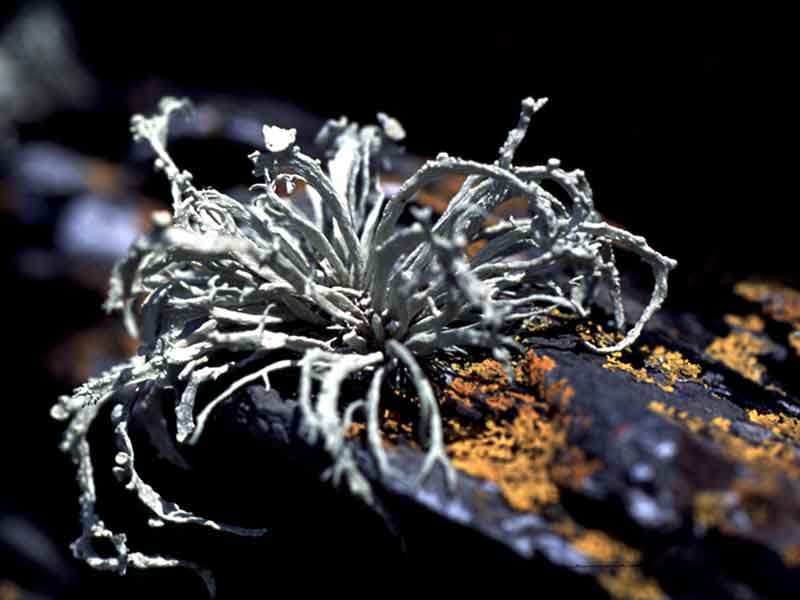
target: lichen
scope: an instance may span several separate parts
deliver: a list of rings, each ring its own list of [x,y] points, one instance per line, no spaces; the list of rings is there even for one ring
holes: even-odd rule
[[[601,466],[598,460],[588,459],[582,451],[567,444],[567,434],[574,416],[567,410],[574,390],[564,378],[550,382],[546,377],[556,365],[550,357],[529,350],[523,359],[515,364],[515,381],[524,383],[534,393],[524,393],[508,390],[508,381],[496,383],[504,374],[492,360],[471,364],[460,370],[467,377],[472,374],[481,380],[495,383],[476,383],[478,390],[484,385],[480,403],[500,412],[499,417],[487,419],[482,430],[476,433],[460,429],[447,448],[455,468],[469,475],[496,483],[510,507],[523,512],[539,512],[548,505],[557,503],[560,497],[559,488],[564,485],[577,486]],[[452,384],[443,396],[448,397]]]
[[[736,495],[728,491],[714,490],[700,492],[695,495],[693,501],[693,521],[702,527],[708,529],[726,524],[729,519],[729,513],[732,508],[736,506]]]
[[[719,416],[715,416],[710,422],[712,426],[713,426],[723,431],[728,432],[730,431],[731,423],[729,419]]]
[[[758,361],[758,356],[766,354],[771,346],[767,340],[754,334],[747,330],[741,330],[732,332],[724,337],[714,339],[705,350],[705,354],[746,378],[756,383],[761,383],[766,372],[766,367]]]
[[[33,594],[28,591],[23,589],[13,581],[4,579],[0,579],[0,600],[22,600],[33,595]]]
[[[686,410],[679,410],[673,406],[667,406],[665,403],[657,401],[651,401],[647,407],[652,411],[667,417],[683,425],[690,431],[694,433],[700,432],[706,429],[706,423],[702,418],[691,415]]]
[[[664,390],[670,392],[674,391],[674,385],[680,381],[699,381],[702,373],[702,369],[699,365],[688,360],[679,351],[669,350],[662,346],[656,346],[649,354],[645,361],[647,366],[660,372],[667,380],[667,384],[659,384]]]
[[[754,409],[750,409],[747,414],[750,421],[758,424],[770,430],[776,437],[794,442],[800,445],[800,419],[788,415],[772,413],[760,413]]]
[[[333,465],[322,475],[375,506],[372,485],[356,462],[349,438],[359,413],[365,415],[366,438],[381,477],[394,474],[381,434],[381,401],[390,382],[402,377],[411,383],[422,426],[415,431],[426,451],[418,481],[440,466],[452,489],[456,474],[447,456],[438,402],[423,366],[438,352],[466,353],[468,348],[486,348],[511,376],[510,355],[520,344],[505,332],[525,320],[560,312],[587,317],[601,290],[608,292],[616,327],[624,330],[626,321],[615,251],[631,252],[650,266],[655,281],[651,297],[637,321],[608,347],[586,341],[587,348],[600,353],[619,352],[633,343],[667,294],[667,276],[677,263],[653,250],[643,238],[604,222],[594,207],[592,191],[582,170],[566,171],[555,158],[540,166],[523,167],[513,164],[515,153],[543,100],[524,99],[517,126],[510,131],[495,163],[485,164],[441,154],[424,164],[388,198],[382,186],[381,171],[399,151],[405,133],[398,121],[379,113],[379,125],[360,127],[343,119],[329,121],[317,137],[328,166],[304,154],[296,144],[296,131],[264,125],[264,148],[250,156],[261,182],[252,187],[253,197],[236,199],[211,188],[195,187],[193,174],[179,168],[167,150],[169,121],[189,108],[186,102],[165,97],[157,114],[132,118],[134,139],[148,143],[172,188],[173,212],[154,214],[152,230],[137,240],[113,271],[106,309],[122,312],[127,329],[142,340],[138,355],[63,397],[51,414],[69,423],[61,448],[78,464],[83,533],[72,549],[92,566],[111,570],[186,565],[184,561],[129,552],[124,537],[105,528],[97,513],[88,431],[103,406],[110,405],[118,447],[116,474],[160,523],[195,524],[247,535],[263,533],[218,523],[192,514],[161,497],[137,472],[133,445],[127,431],[134,404],[160,405],[163,389],[177,390],[175,439],[179,445],[196,443],[214,409],[249,384],[271,388],[270,375],[285,369],[297,372],[302,437],[327,452]],[[529,447],[530,468],[544,466],[534,454],[562,445],[567,417],[550,423],[529,406],[506,426]],[[437,220],[430,211],[412,207],[412,201],[433,181],[455,175],[466,177]],[[341,388],[357,377],[364,382],[363,399],[341,397]],[[225,389],[198,411],[196,405],[213,380]],[[524,217],[503,216],[502,205],[513,201],[527,209]],[[111,538],[116,552],[101,557],[94,547],[98,538]],[[543,482],[531,496],[552,497],[553,492]],[[409,211],[416,222],[406,227],[400,219]],[[559,189],[558,196],[543,187],[544,182]],[[304,197],[295,202],[292,193],[301,189]]]
[[[613,331],[606,331],[602,325],[590,321],[577,324],[576,330],[580,338],[586,343],[609,346],[618,343],[621,338],[619,332]],[[627,346],[626,350],[631,349]],[[613,355],[617,353],[609,353]]]
[[[719,452],[737,467],[728,481],[713,488],[698,490],[691,499],[690,511],[694,525],[701,531],[714,528],[728,536],[754,539],[774,547],[786,565],[792,567],[795,563],[796,541],[800,531],[800,507],[796,504],[794,485],[800,478],[800,454],[797,450],[798,421],[790,417],[748,411],[748,421],[768,428],[772,435],[767,435],[759,444],[748,441],[736,434],[731,420],[717,416],[709,422],[655,400],[648,405],[651,410],[679,424],[698,436],[713,443]],[[778,536],[770,532],[781,532]]]
[[[717,530],[730,537],[741,537],[754,539],[772,546],[788,568],[798,565],[798,552],[797,536],[800,532],[800,511],[797,504],[787,504],[783,499],[786,492],[780,479],[772,473],[739,477],[734,479],[727,490],[704,490],[696,494],[693,500],[692,513],[695,524],[704,530],[710,529]]]
[[[571,518],[564,517],[552,526],[558,534],[570,542],[574,548],[589,559],[592,563],[586,569],[606,591],[610,597],[619,600],[655,600],[667,597],[656,580],[646,575],[640,568],[643,556],[643,552],[630,546],[606,531],[583,527]]]
[[[781,556],[785,565],[791,568],[795,568],[800,567],[800,542],[786,546]]]
[[[735,287],[735,292],[743,298],[749,301],[761,304],[762,311],[773,320],[790,325],[792,329],[788,335],[788,344],[795,352],[800,357],[800,291],[776,283],[750,282],[740,282]]]
[[[673,393],[677,382],[692,382],[705,385],[701,380],[702,368],[697,364],[686,359],[681,352],[658,345],[652,351],[648,345],[632,345],[620,351],[607,354],[603,368],[626,373],[639,382],[654,385],[669,393]],[[613,343],[618,337],[617,332],[607,332],[599,323],[593,326],[578,325],[578,332],[583,340],[594,340],[604,344]],[[633,366],[634,359],[644,366],[639,367]]]
[[[486,431],[479,436],[450,444],[448,448],[456,468],[474,477],[491,481],[498,485],[503,495],[512,507],[520,511],[535,511],[546,505],[556,503],[559,498],[559,491],[547,468],[554,459],[557,452],[564,447],[566,434],[564,429],[541,419],[539,414],[529,407],[522,407],[512,423],[498,424],[493,421],[487,422]]]
[[[800,357],[800,329],[792,332],[789,336],[789,342],[790,346],[794,349],[795,353]]]
[[[619,600],[659,600],[667,597],[655,579],[647,576],[636,566],[641,561],[641,552],[599,530],[585,529],[576,534],[572,542],[575,548],[595,561],[602,569],[595,576],[597,580],[612,598]]]
[[[438,179],[427,185],[418,192],[417,199],[417,203],[422,206],[428,206],[437,214],[442,215],[446,210],[451,198],[461,189],[465,182],[467,176],[454,174],[449,176]]]
[[[731,423],[729,419],[715,418],[709,422],[656,400],[649,403],[649,409],[678,423],[693,433],[699,434],[715,443],[718,448],[731,460],[761,471],[766,470],[776,475],[784,474],[793,479],[800,479],[800,456],[791,440],[796,433],[796,423],[789,418],[765,415],[753,412],[749,417],[751,421],[770,428],[774,427],[781,438],[768,438],[758,444],[752,443],[731,432]]]
[[[791,324],[800,330],[800,292],[789,287],[774,283],[754,282],[739,282],[734,289],[736,294],[748,301],[761,304],[765,314],[777,321]]]
[[[756,333],[763,333],[765,326],[764,320],[757,315],[747,315],[743,316],[732,314],[724,314],[724,320],[731,328],[747,330]]]
[[[634,367],[631,363],[622,360],[622,353],[615,353],[606,358],[603,368],[610,370],[626,373],[639,382],[655,385],[659,385],[656,381],[654,377],[649,374],[646,368],[642,367],[638,368]],[[663,386],[664,391],[672,391],[672,387]]]

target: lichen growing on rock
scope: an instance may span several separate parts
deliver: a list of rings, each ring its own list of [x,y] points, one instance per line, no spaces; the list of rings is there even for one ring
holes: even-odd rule
[[[667,381],[658,385],[665,391],[672,392],[676,383],[680,381],[690,381],[699,382],[702,371],[701,366],[685,358],[680,351],[668,350],[663,346],[658,346],[650,351],[648,347],[642,349],[649,354],[644,361],[646,366],[659,372]]]
[[[636,381],[657,386],[665,392],[672,393],[677,382],[690,382],[701,383],[702,368],[684,357],[682,353],[676,350],[670,350],[660,345],[652,349],[646,345],[637,346],[631,345],[623,350],[607,354],[603,368],[626,373]],[[583,340],[604,344],[612,343],[620,338],[617,332],[607,332],[601,325],[589,323],[588,326],[582,323],[578,327],[578,332]],[[637,368],[633,363],[634,359],[643,365]]]
[[[774,430],[773,435],[767,437],[759,443],[753,443],[731,432],[731,420],[717,417],[708,422],[699,417],[691,415],[686,411],[677,410],[674,406],[666,406],[663,402],[653,401],[648,405],[649,409],[680,424],[693,433],[697,433],[710,440],[730,459],[745,465],[756,467],[761,471],[770,472],[776,475],[783,474],[793,479],[800,479],[800,456],[793,443],[798,441],[791,436],[797,435],[797,420],[781,415],[764,414],[749,410],[748,417],[749,421]]]
[[[800,357],[800,292],[796,290],[780,284],[759,282],[750,282],[746,281],[738,283],[735,287],[736,294],[751,302],[759,303],[764,314],[776,321],[790,325],[792,329],[788,335],[789,344]]]
[[[777,321],[791,324],[800,330],[800,292],[789,287],[777,284],[758,282],[740,282],[735,287],[736,294],[747,300],[761,304],[765,313]]]
[[[574,416],[567,409],[574,391],[564,379],[547,383],[544,376],[556,366],[553,359],[530,350],[515,366],[515,381],[521,382],[535,394],[509,390],[508,383],[498,372],[500,365],[491,360],[469,365],[461,371],[467,375],[492,373],[483,384],[477,383],[481,403],[499,412],[497,419],[489,419],[478,433],[455,437],[448,447],[454,466],[469,475],[496,483],[510,506],[520,511],[537,511],[560,500],[559,485],[568,479],[576,486],[600,466],[596,461],[588,459],[581,451],[567,445],[567,435]],[[464,387],[455,380],[445,392],[444,397],[457,397]]]
[[[800,418],[795,417],[783,414],[767,413],[761,413],[754,409],[748,410],[748,417],[750,421],[769,429],[773,434],[780,439],[785,439],[800,444]]]
[[[667,597],[655,579],[646,576],[635,565],[641,560],[641,552],[599,530],[585,529],[574,531],[572,542],[576,549],[605,567],[596,576],[599,583],[616,600],[659,600]]]
[[[623,330],[626,320],[614,251],[633,252],[653,270],[653,295],[633,326],[608,347],[586,342],[591,351],[617,353],[633,343],[666,296],[668,273],[677,263],[653,250],[644,239],[603,221],[594,207],[592,191],[582,170],[565,171],[556,159],[532,168],[513,165],[515,153],[543,100],[524,99],[518,125],[511,130],[493,165],[440,155],[424,165],[387,198],[381,185],[381,171],[397,152],[405,133],[398,121],[379,113],[379,125],[362,127],[342,119],[329,121],[317,137],[328,166],[300,152],[294,130],[264,126],[265,151],[251,154],[256,176],[263,178],[250,198],[235,199],[212,188],[196,188],[192,174],[179,168],[167,150],[169,121],[189,108],[186,102],[166,97],[155,116],[132,118],[133,137],[149,144],[171,186],[174,212],[155,214],[152,230],[134,243],[127,256],[114,269],[106,308],[123,312],[128,331],[141,337],[139,355],[89,381],[53,408],[53,417],[70,421],[61,447],[78,465],[83,533],[73,547],[75,554],[97,568],[113,570],[187,565],[181,560],[129,552],[125,536],[111,532],[97,515],[92,460],[87,434],[98,414],[109,406],[118,446],[115,473],[153,515],[152,524],[196,524],[240,534],[261,534],[199,517],[162,498],[138,473],[128,428],[133,409],[162,408],[165,388],[178,391],[174,407],[177,444],[195,444],[214,408],[247,385],[271,386],[270,375],[291,369],[298,374],[302,434],[309,445],[322,445],[333,463],[324,475],[372,504],[372,486],[357,464],[348,440],[358,410],[366,414],[366,436],[382,477],[394,474],[383,447],[379,419],[384,388],[401,373],[413,384],[422,425],[418,431],[427,453],[419,477],[441,465],[451,486],[456,476],[447,454],[438,403],[421,361],[439,351],[465,354],[468,348],[487,348],[510,375],[510,352],[519,346],[508,332],[525,320],[560,313],[586,317],[601,291],[609,295],[616,327]],[[428,183],[455,174],[466,178],[439,218],[409,205]],[[564,434],[554,429],[548,439],[532,413],[522,413],[515,425],[518,433],[545,450]],[[521,219],[494,213],[512,197],[528,208]],[[363,399],[341,397],[342,386],[358,377],[363,381]],[[94,544],[97,539],[111,539],[114,553],[100,557]],[[212,381],[225,389],[197,410]],[[306,194],[296,202],[278,194],[292,191],[300,182]],[[412,226],[401,225],[406,211],[415,217]]]
[[[735,326],[732,332],[724,337],[717,338],[706,348],[705,353],[711,358],[718,361],[744,377],[756,383],[761,383],[767,369],[758,360],[759,356],[765,354],[769,351],[770,345],[767,339],[748,329]]]

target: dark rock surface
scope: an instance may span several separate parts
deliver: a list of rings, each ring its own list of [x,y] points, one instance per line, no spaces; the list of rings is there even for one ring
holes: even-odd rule
[[[397,401],[383,415],[391,463],[404,475],[380,480],[358,431],[353,438],[361,465],[379,491],[387,534],[381,547],[394,537],[407,559],[502,561],[517,573],[540,577],[560,588],[619,598],[790,597],[800,589],[800,428],[793,379],[783,379],[766,369],[758,382],[751,379],[754,363],[743,356],[723,356],[714,361],[707,350],[718,338],[693,321],[694,334],[680,331],[681,317],[666,313],[633,350],[608,359],[583,351],[575,323],[555,324],[548,330],[520,335],[529,352],[519,360],[515,384],[504,384],[491,360],[467,365],[433,361],[427,368],[438,378],[451,453],[461,473],[456,491],[450,494],[440,471],[418,486],[415,480],[424,455],[413,437],[414,424]],[[253,386],[235,398],[218,414],[196,459],[201,464],[204,451],[248,442],[259,456],[287,461],[286,483],[271,475],[272,484],[285,490],[305,479],[302,490],[310,490],[327,463],[323,453],[307,447],[297,435],[298,419],[293,402]],[[784,352],[747,355],[753,360],[775,355],[785,374],[800,356],[765,332],[757,304],[744,305],[753,317],[743,326],[731,326],[728,335],[744,333]],[[596,325],[578,324],[584,335],[602,335]],[[382,527],[364,513],[359,524]],[[724,321],[742,324],[729,316]]]

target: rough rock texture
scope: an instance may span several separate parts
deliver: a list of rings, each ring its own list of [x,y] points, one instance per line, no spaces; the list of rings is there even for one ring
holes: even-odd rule
[[[746,284],[739,285],[730,299],[729,313],[702,321],[695,315],[662,312],[648,334],[632,349],[606,358],[585,352],[578,343],[581,337],[607,342],[614,338],[601,324],[567,319],[518,332],[526,350],[515,362],[515,381],[509,384],[501,366],[489,359],[466,362],[439,356],[426,366],[439,392],[449,451],[460,476],[456,493],[448,494],[441,471],[419,486],[414,479],[424,455],[416,441],[412,398],[401,381],[382,417],[390,457],[399,474],[377,483],[390,537],[404,540],[407,557],[469,557],[473,560],[503,559],[505,564],[568,589],[619,598],[770,597],[788,596],[800,589],[800,411],[792,370],[800,361],[787,340],[797,321],[788,316],[796,306],[794,292],[781,287]],[[325,465],[324,453],[305,447],[296,435],[298,420],[293,401],[254,386],[235,397],[214,421],[205,450],[230,440],[248,444],[262,455],[293,462],[286,475],[311,487]],[[351,440],[366,471],[375,474],[362,425],[354,424]],[[364,527],[381,527],[366,513],[356,517]],[[194,460],[204,461],[202,447]]]

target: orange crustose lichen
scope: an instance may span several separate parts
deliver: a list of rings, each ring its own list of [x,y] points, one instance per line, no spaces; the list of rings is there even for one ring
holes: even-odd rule
[[[749,420],[770,429],[773,434],[780,438],[790,440],[796,443],[800,443],[800,419],[787,415],[771,413],[761,413],[752,409],[747,412]]]
[[[658,384],[664,391],[673,392],[675,384],[679,381],[684,380],[699,381],[702,372],[701,367],[685,358],[680,352],[667,350],[664,346],[658,346],[651,351],[645,360],[645,365],[660,372],[666,378],[667,384]]]
[[[800,542],[795,544],[791,544],[785,548],[782,554],[782,558],[785,564],[790,567],[796,567],[800,566]]]
[[[663,346],[658,346],[652,350],[646,344],[636,348],[630,347],[621,352],[615,352],[607,355],[603,368],[627,373],[640,382],[658,386],[664,391],[670,393],[674,391],[674,385],[680,381],[690,381],[699,382],[702,371],[701,367],[685,358],[679,351],[669,350]],[[579,335],[586,341],[605,345],[612,344],[619,340],[619,334],[606,332],[600,325],[595,325],[594,329],[583,327],[579,328]],[[644,366],[636,368],[630,361],[622,360],[625,355],[634,356],[643,361]]]
[[[464,365],[453,363],[450,367],[458,375],[443,391],[443,399],[453,401],[469,409],[475,408],[475,403],[479,401],[495,411],[506,411],[514,405],[515,399],[520,400],[524,399],[525,394],[509,390],[507,375],[502,365],[495,360],[486,360],[481,362]]]
[[[417,193],[417,200],[420,205],[431,207],[438,214],[444,213],[453,195],[457,193],[466,179],[466,176],[458,175],[448,175],[447,177],[437,180],[426,186]]]
[[[787,503],[782,481],[772,473],[746,477],[737,477],[726,490],[705,490],[695,495],[693,503],[693,514],[694,522],[706,529],[716,529],[728,536],[749,538],[766,544],[774,543],[776,551],[786,565],[790,567],[798,565],[797,551],[800,547],[796,542],[800,519],[800,511],[796,502]]]
[[[742,528],[764,528],[769,526],[773,516],[774,504],[777,491],[776,480],[768,477],[761,477],[754,480],[743,478],[736,478],[728,490],[706,490],[699,493],[694,497],[693,515],[695,522],[705,528],[715,528],[734,536]],[[740,525],[732,516],[737,510],[746,514],[748,518],[747,522]]]
[[[790,345],[795,351],[798,356],[800,356],[800,330],[795,330],[789,337],[789,341]]]
[[[655,600],[667,597],[655,579],[645,576],[640,569],[635,566],[641,559],[641,553],[601,531],[588,529],[580,532],[572,541],[572,545],[578,550],[604,567],[596,576],[597,581],[612,597],[621,600]]]
[[[658,385],[654,377],[652,377],[644,367],[637,368],[628,362],[621,360],[622,352],[616,352],[607,356],[603,366],[605,369],[623,372],[629,374],[637,381],[654,385]],[[672,391],[671,386],[659,386],[666,391]]]
[[[800,291],[779,284],[771,283],[741,282],[735,286],[735,293],[749,301],[761,304],[762,312],[776,321],[789,324],[793,329],[788,336],[788,343],[800,357]]]
[[[713,440],[728,458],[761,471],[766,469],[777,475],[783,473],[792,478],[800,478],[800,460],[793,444],[774,438],[768,439],[757,445],[743,439],[730,432],[730,420],[718,417],[708,423],[699,417],[690,415],[685,411],[678,411],[675,407],[667,406],[661,402],[652,401],[649,405],[650,410],[663,415],[680,424],[692,432],[700,434],[709,439]],[[766,426],[775,422],[771,418],[761,414],[756,419],[751,415],[750,420]],[[796,433],[795,425],[782,420],[788,417],[783,417],[779,422],[783,424],[785,429]]]
[[[467,377],[477,375],[477,385],[484,395],[480,400],[486,405],[502,411],[500,417],[486,421],[482,430],[471,436],[457,438],[447,446],[455,467],[472,476],[491,481],[498,485],[504,497],[513,508],[522,511],[536,511],[559,500],[559,485],[578,485],[600,465],[597,461],[588,460],[579,449],[567,447],[567,432],[573,417],[565,412],[574,391],[564,379],[547,383],[546,377],[556,365],[550,357],[538,355],[531,350],[515,368],[515,380],[532,388],[533,393],[508,392],[506,375],[499,363],[490,360],[468,366],[460,371]],[[503,384],[480,383],[481,378],[487,375]],[[463,390],[463,383],[457,383],[457,390]],[[461,391],[450,391],[457,395]]]
[[[351,439],[359,437],[362,433],[366,431],[366,424],[361,422],[353,422],[345,434],[345,439]]]
[[[774,320],[791,324],[800,330],[800,292],[791,288],[777,284],[767,283],[741,282],[735,286],[735,293],[746,300],[762,304],[762,310]]]
[[[800,460],[794,444],[798,439],[800,421],[791,417],[750,411],[748,415],[750,421],[769,428],[774,436],[758,444],[751,443],[731,433],[731,421],[718,416],[708,423],[702,419],[658,402],[651,402],[650,409],[669,418],[697,434],[711,440],[728,459],[741,466],[728,484],[721,488],[702,490],[694,495],[691,508],[694,522],[703,528],[716,529],[728,535],[758,539],[766,543],[775,537],[769,532],[786,531],[786,541],[780,542],[776,550],[787,565],[793,565],[795,546],[791,541],[797,537],[790,532],[799,530],[800,510],[796,501],[786,499],[794,497],[788,492],[789,480],[800,478]]]
[[[706,348],[705,353],[711,358],[720,362],[753,382],[761,383],[767,369],[758,360],[758,356],[766,353],[769,348],[769,343],[766,339],[757,336],[747,330],[734,331],[723,338],[717,338]]]
[[[578,324],[576,330],[578,334],[584,341],[592,343],[597,346],[609,346],[615,344],[621,340],[623,336],[617,332],[606,332],[602,326],[589,321],[587,325],[582,324]],[[631,351],[628,347],[627,351]]]
[[[726,314],[724,317],[724,321],[732,328],[745,329],[757,333],[763,333],[765,326],[765,324],[762,318],[757,315],[750,315],[742,316],[731,314]]]
[[[645,575],[639,567],[643,554],[638,550],[613,537],[604,531],[584,528],[567,516],[554,524],[555,531],[569,542],[578,551],[590,560],[591,564],[587,569],[612,598],[620,600],[654,600],[667,597],[656,580]]]

